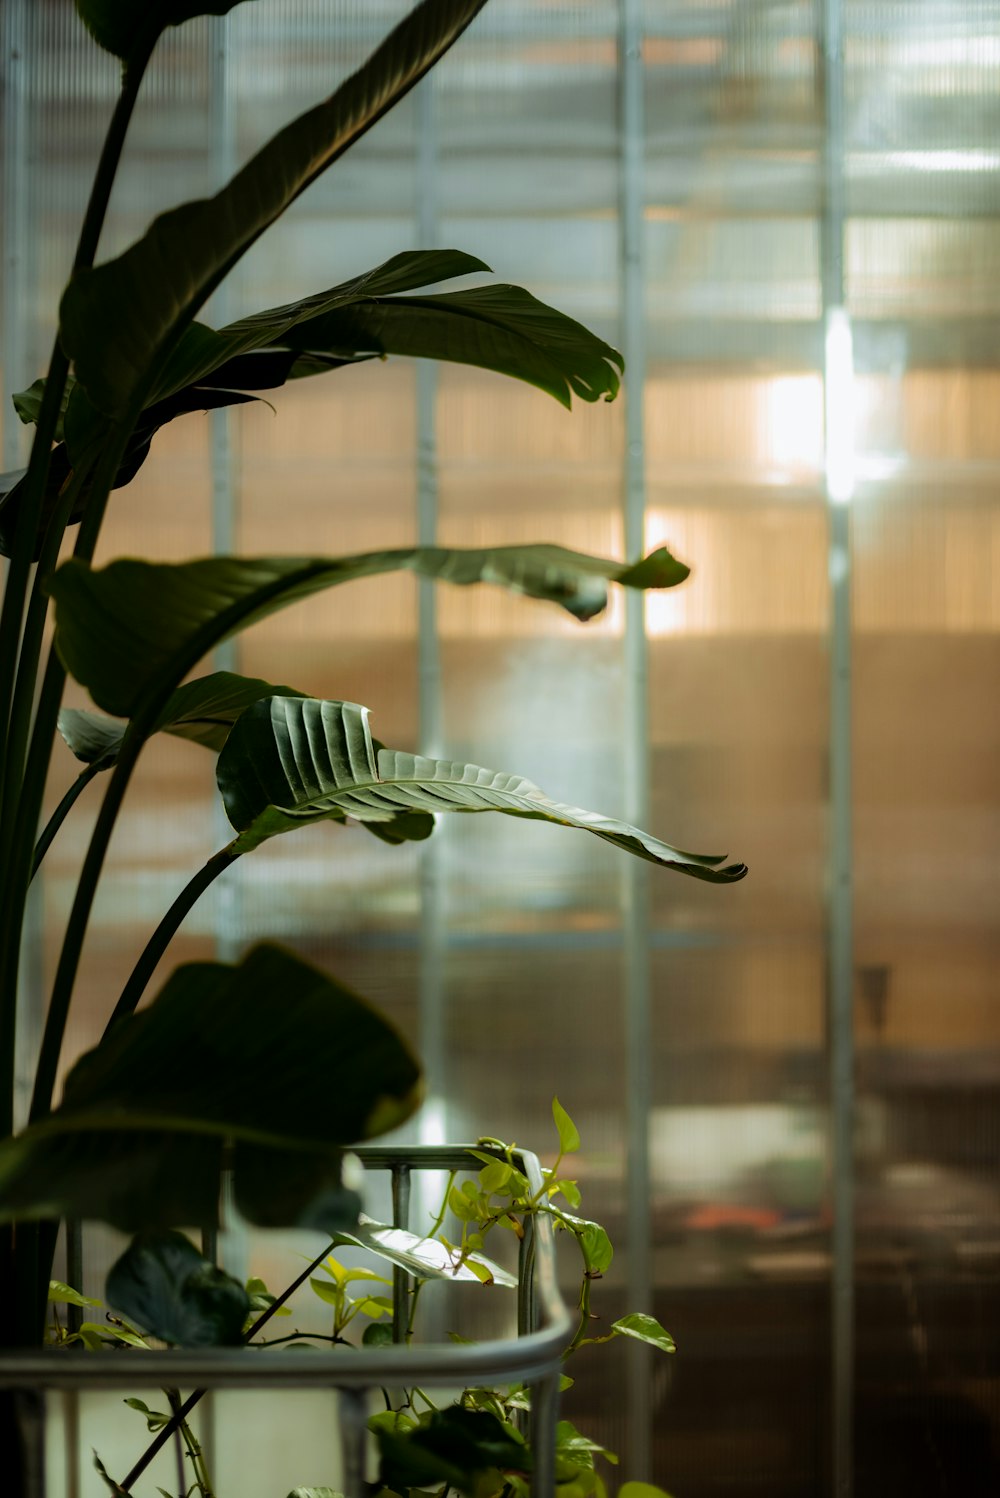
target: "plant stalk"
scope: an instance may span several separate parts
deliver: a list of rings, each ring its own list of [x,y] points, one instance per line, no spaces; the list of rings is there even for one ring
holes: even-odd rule
[[[19,659],[19,643],[34,545],[42,512],[52,446],[55,438],[70,364],[57,337],[53,347],[29,463],[21,515],[11,559],[0,624],[0,761],[6,768],[8,725],[16,672],[36,673],[38,660]],[[93,265],[124,143],[144,74],[157,38],[150,34],[124,71],[121,90],[103,144],[75,252],[71,276]]]
[[[240,856],[229,845],[212,856],[188,883],[170,906],[140,956],[125,986],[104,1032],[105,1039],[120,1021],[133,1013],[159,961],[184,918],[200,896],[223,871]]]
[[[10,870],[8,859],[19,825],[30,825],[29,840],[34,841],[44,784],[43,772],[32,819],[32,795],[25,802],[23,781],[26,766],[18,754],[10,761],[9,729],[18,676],[30,684],[32,695],[37,677],[40,636],[36,646],[28,636],[22,649],[21,633],[35,541],[43,511],[54,442],[70,365],[57,337],[53,347],[29,463],[21,517],[11,557],[0,618],[0,826],[0,866]],[[123,76],[122,87],[104,141],[81,228],[72,268],[73,274],[93,264],[131,117],[156,39],[150,31]],[[22,898],[4,900],[10,915],[0,928],[0,979],[4,984],[0,1007],[0,1136],[11,1133],[13,1126],[13,1085],[16,1036],[17,986],[24,890],[30,879],[30,864],[19,859],[14,888]],[[39,1263],[30,1268],[28,1260],[46,1251],[51,1232],[19,1235],[6,1228],[0,1236],[0,1267],[5,1283],[20,1283],[19,1271],[36,1280]],[[53,537],[53,562],[62,538]],[[45,755],[46,769],[51,745]]]
[[[90,781],[107,767],[103,762],[96,762],[86,766],[71,785],[55,809],[37,841],[33,855],[30,876],[33,880],[45,856],[68,814]]]
[[[120,807],[144,740],[134,720],[126,734],[94,830],[80,876],[67,924],[49,1005],[37,1067],[29,1119],[33,1122],[50,1112],[62,1044],[74,983],[98,880]]]

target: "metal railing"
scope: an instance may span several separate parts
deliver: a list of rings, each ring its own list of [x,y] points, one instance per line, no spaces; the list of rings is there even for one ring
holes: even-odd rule
[[[324,1388],[338,1391],[343,1467],[340,1486],[348,1498],[361,1498],[366,1475],[367,1391],[382,1386],[465,1386],[521,1381],[532,1389],[528,1434],[534,1460],[531,1482],[532,1498],[549,1498],[554,1490],[554,1454],[562,1355],[571,1337],[571,1318],[558,1289],[552,1224],[546,1215],[526,1215],[519,1249],[516,1336],[473,1344],[406,1344],[404,1307],[410,1275],[399,1267],[393,1270],[393,1345],[352,1349],[349,1353],[317,1350],[307,1358],[281,1358],[251,1347],[202,1350],[150,1350],[143,1353],[74,1355],[54,1348],[0,1353],[0,1388],[16,1393],[29,1477],[25,1498],[45,1498],[45,1394],[50,1391],[89,1391],[184,1386],[202,1390]],[[367,1169],[390,1172],[394,1226],[407,1229],[412,1171],[471,1171],[477,1167],[467,1145],[359,1148],[356,1152]],[[541,1167],[535,1154],[517,1149],[512,1157],[527,1180],[532,1197],[543,1190]],[[478,1151],[506,1159],[500,1152],[476,1145]]]

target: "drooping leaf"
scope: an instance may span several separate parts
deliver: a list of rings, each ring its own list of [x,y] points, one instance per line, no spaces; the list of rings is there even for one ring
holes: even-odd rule
[[[624,364],[618,352],[579,323],[514,285],[500,284],[419,297],[374,298],[299,324],[285,338],[290,346],[308,352],[346,355],[371,352],[429,358],[479,367],[533,384],[569,408],[573,394],[588,402],[616,397]]]
[[[518,775],[373,747],[367,709],[357,704],[276,697],[259,701],[245,711],[232,730],[217,764],[217,779],[229,820],[239,834],[234,847],[244,853],[270,838],[307,822],[348,816],[360,821],[383,822],[402,811],[433,813],[501,813],[587,831],[648,861],[713,882],[730,882],[746,874],[742,863],[721,867],[723,856],[684,853],[623,822],[549,800],[537,786]]]
[[[421,1279],[439,1279],[451,1281],[483,1281],[484,1276],[473,1268],[473,1264],[485,1271],[492,1283],[509,1288],[517,1288],[517,1279],[484,1255],[478,1252],[470,1255],[462,1263],[460,1253],[451,1249],[436,1239],[423,1237],[398,1228],[376,1222],[362,1214],[356,1228],[336,1234],[336,1241],[342,1244],[366,1248],[381,1258]]]
[[[249,1298],[242,1284],[203,1256],[183,1234],[173,1231],[139,1234],[109,1270],[106,1282],[106,1299],[150,1335],[174,1345],[193,1347],[240,1345],[243,1341],[242,1328],[249,1311]]]
[[[39,419],[46,381],[44,377],[39,377],[27,389],[13,394],[12,401],[19,419],[26,425],[37,425]],[[63,440],[63,423],[67,407],[74,390],[75,382],[71,374],[66,379],[61,401],[59,415],[54,436],[57,443]]]
[[[356,362],[354,349],[330,351],[322,342],[300,337],[291,343],[290,336],[297,326],[312,327],[324,316],[357,303],[395,295],[490,268],[478,258],[455,250],[405,252],[346,282],[292,303],[253,314],[217,331],[197,322],[189,326],[158,378],[157,389],[162,397],[196,383],[222,384],[237,389],[274,388],[244,380],[258,380],[265,371],[282,376],[275,385],[297,376],[293,366],[307,353],[313,356],[313,364],[298,371],[298,375],[319,372],[321,368]],[[278,363],[281,353],[290,357]]]
[[[395,1030],[362,1000],[328,976],[278,948],[264,945],[253,949],[240,964],[194,963],[177,969],[151,1006],[119,1023],[109,1036],[79,1061],[67,1079],[62,1103],[50,1117],[0,1145],[0,1219],[67,1215],[105,1220],[127,1232],[216,1221],[223,1152],[232,1164],[237,1205],[250,1220],[265,1226],[310,1226],[330,1232],[355,1224],[359,1202],[355,1191],[340,1179],[341,1146],[395,1126],[409,1116],[419,1101],[419,1073],[413,1057]]]
[[[126,62],[131,58],[142,35],[149,31],[155,37],[168,26],[178,26],[195,17],[205,15],[224,16],[242,0],[145,0],[138,4],[133,0],[76,0],[77,10],[88,29],[100,46]]]
[[[552,1114],[558,1132],[561,1152],[565,1154],[576,1152],[580,1147],[580,1135],[574,1123],[559,1101],[555,1096],[552,1103]]]
[[[240,257],[284,210],[325,170],[420,80],[474,19],[485,0],[423,0],[385,39],[363,66],[325,101],[283,128],[214,198],[186,204],[158,217],[139,241],[114,260],[74,276],[62,298],[59,333],[78,379],[97,408],[114,417],[141,407],[157,360],[169,355],[200,307]],[[120,17],[124,0],[115,7]]]
[[[638,1312],[629,1314],[613,1323],[613,1330],[616,1334],[644,1342],[654,1346],[665,1352],[674,1352],[676,1348],[672,1337],[655,1318],[647,1314]]]
[[[62,709],[58,717],[58,726],[60,734],[76,758],[84,763],[110,768],[117,758],[127,725],[120,720],[108,718],[104,715],[78,709]]]
[[[186,395],[189,382],[241,389],[269,388],[262,382],[270,375],[273,385],[376,356],[395,355],[429,358],[479,367],[533,384],[569,407],[574,394],[587,401],[615,398],[624,364],[619,353],[581,324],[517,286],[494,285],[447,293],[409,296],[388,293],[404,289],[405,282],[418,286],[489,267],[457,251],[401,255],[355,280],[292,305],[263,312],[215,332],[198,323],[188,329],[160,377],[157,391],[176,400]],[[421,272],[402,273],[417,262]]]
[[[88,689],[99,707],[117,716],[130,717],[146,693],[163,691],[164,700],[207,652],[224,639],[285,606],[338,584],[395,571],[406,571],[464,586],[486,581],[527,596],[560,604],[577,619],[590,620],[606,606],[608,581],[639,589],[672,587],[686,579],[689,570],[662,547],[632,566],[546,544],[463,550],[428,547],[376,552],[340,558],[213,558],[178,564],[161,564],[125,559],[97,571],[74,559],[62,564],[48,586],[56,602],[57,648],[69,672]]]

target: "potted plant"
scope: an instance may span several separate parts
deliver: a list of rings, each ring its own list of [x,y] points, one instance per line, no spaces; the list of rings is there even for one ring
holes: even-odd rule
[[[125,557],[98,569],[91,564],[109,498],[137,474],[160,427],[187,414],[245,402],[294,378],[339,377],[360,361],[397,354],[454,360],[527,381],[560,401],[612,399],[618,391],[621,356],[582,326],[518,288],[493,284],[444,293],[423,289],[487,267],[458,250],[405,253],[316,295],[212,329],[197,314],[242,255],[303,191],[420,80],[469,25],[486,0],[422,0],[350,79],[268,142],[215,197],[163,212],[136,243],[112,260],[95,264],[106,207],[144,72],[162,31],[199,15],[225,15],[239,0],[75,0],[96,42],[122,61],[122,86],[94,179],[47,373],[14,398],[20,418],[36,427],[28,470],[8,478],[0,503],[0,547],[9,560],[0,627],[0,861],[5,897],[0,912],[0,1101],[0,1260],[14,1309],[2,1332],[8,1349],[40,1344],[59,1222],[95,1218],[143,1235],[216,1222],[222,1171],[229,1172],[240,1212],[259,1226],[306,1225],[334,1235],[356,1227],[359,1199],[342,1172],[342,1149],[400,1124],[420,1102],[420,1067],[394,1029],[356,994],[288,951],[264,944],[235,964],[201,962],[178,968],[150,1004],[135,1013],[155,968],[188,910],[213,881],[263,842],[318,821],[357,822],[388,845],[430,837],[438,816],[490,811],[583,829],[632,854],[691,877],[724,883],[743,876],[744,865],[681,852],[638,828],[554,801],[518,775],[387,748],[374,737],[364,705],[315,700],[289,687],[218,671],[195,676],[215,646],[252,622],[323,589],[397,570],[462,586],[485,582],[554,603],[584,621],[604,608],[609,584],[642,589],[677,586],[688,572],[665,548],[627,564],[545,544],[468,550],[416,547],[348,556],[211,557],[169,566]],[[234,834],[176,896],[109,1012],[105,1038],[73,1067],[57,1105],[54,1088],[81,952],[109,841],[144,745],[160,732],[178,734],[217,754],[216,780]],[[15,1134],[13,1078],[21,937],[29,883],[85,784],[101,776],[104,794],[69,912],[48,1004],[28,1124]],[[59,733],[82,766],[46,825],[40,825],[46,779]],[[60,710],[67,673],[89,692],[97,711]],[[322,1085],[333,1056],[352,1057],[335,1097]],[[220,1340],[241,1337],[233,1306]],[[76,535],[73,557],[57,565],[65,536]]]

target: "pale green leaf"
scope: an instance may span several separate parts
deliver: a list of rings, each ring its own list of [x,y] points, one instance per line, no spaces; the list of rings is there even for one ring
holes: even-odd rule
[[[569,1115],[559,1102],[558,1098],[554,1097],[552,1103],[552,1113],[559,1137],[561,1154],[567,1154],[575,1152],[580,1149],[580,1135],[575,1125]]]
[[[665,1352],[671,1353],[676,1350],[673,1338],[660,1324],[655,1318],[647,1314],[638,1312],[629,1314],[613,1323],[613,1332],[654,1346]]]

